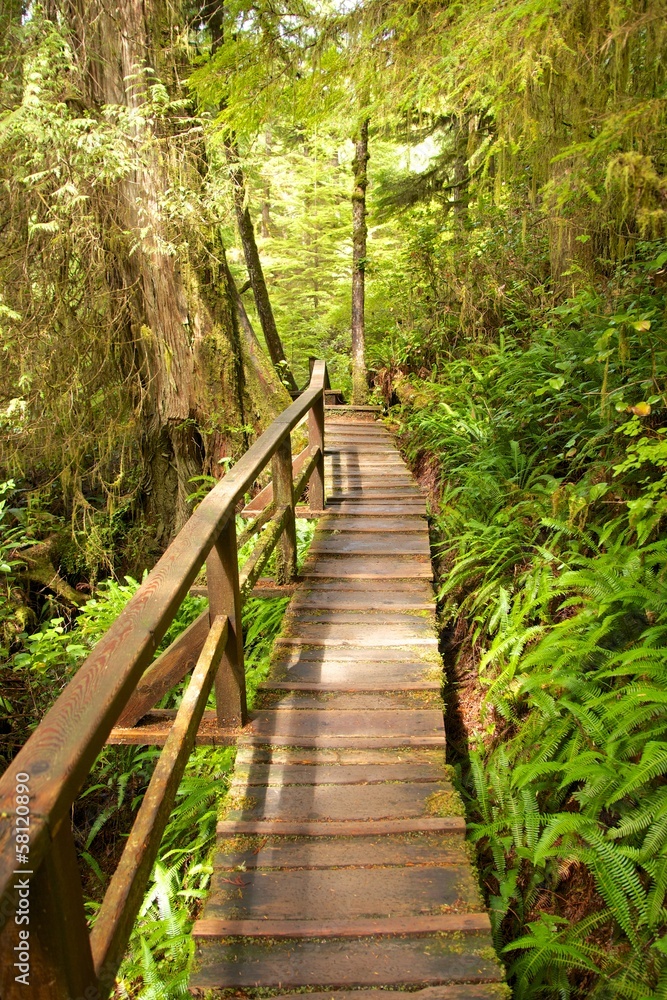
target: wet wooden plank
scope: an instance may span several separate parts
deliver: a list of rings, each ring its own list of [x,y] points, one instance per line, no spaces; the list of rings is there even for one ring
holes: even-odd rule
[[[419,614],[409,610],[398,609],[375,610],[361,609],[349,611],[326,608],[319,609],[295,608],[289,607],[286,622],[289,632],[301,624],[311,624],[357,626],[361,631],[365,625],[385,625],[411,628],[420,634],[436,635],[435,626],[435,610],[431,608],[431,614]]]
[[[418,625],[394,625],[383,622],[374,625],[369,623],[364,627],[360,625],[331,623],[306,623],[293,618],[290,623],[291,635],[282,636],[276,639],[274,647],[277,651],[284,646],[302,645],[323,646],[352,646],[359,648],[367,646],[380,647],[427,646],[437,650],[438,640],[428,622],[424,622],[425,628]]]
[[[328,511],[326,515],[319,520],[318,529],[323,532],[334,531],[359,533],[366,532],[386,534],[424,534],[428,536],[428,523],[425,518],[418,515],[398,516],[370,516],[366,518],[350,516],[334,511]]]
[[[255,919],[212,917],[196,921],[192,932],[195,939],[230,937],[268,937],[273,939],[344,938],[376,937],[398,935],[402,936],[447,933],[462,933],[490,931],[490,920],[486,913],[454,913],[450,914],[398,916],[371,918],[332,919],[324,916],[319,920],[271,918]]]
[[[430,665],[442,666],[439,657],[427,648],[418,646],[404,648],[388,646],[382,647],[378,646],[358,647],[345,646],[328,648],[324,647],[307,646],[292,649],[288,646],[281,646],[274,651],[273,663],[292,664],[299,660],[308,660],[323,664],[336,662],[354,664],[371,664],[375,662],[386,663],[400,662],[411,663],[417,660],[428,661]]]
[[[354,533],[344,533],[339,528],[336,532],[318,533],[311,544],[309,555],[330,554],[358,554],[379,555],[397,553],[404,555],[411,554],[430,556],[428,533],[413,534],[387,535],[377,532],[361,535]]]
[[[409,992],[384,989],[355,990],[354,997],[350,998],[349,991],[308,992],[308,1000],[509,1000],[510,995],[508,987],[501,984],[459,984],[453,985],[442,985]],[[273,1000],[302,1000],[303,994],[281,994]]]
[[[287,692],[265,688],[261,690],[256,708],[261,709],[297,710],[310,709],[330,712],[344,710],[368,711],[391,710],[411,711],[422,708],[437,708],[442,712],[443,704],[439,695],[416,692],[412,689],[372,692],[365,691],[353,692],[303,692],[293,691]]]
[[[442,793],[451,793],[451,786],[440,782],[386,783],[359,785],[290,785],[280,788],[269,786],[254,786],[243,798],[242,804],[228,813],[226,819],[304,822],[403,819],[423,817],[429,814],[429,802]]]
[[[443,867],[380,867],[279,871],[251,871],[230,879],[226,873],[217,872],[212,881],[211,896],[206,913],[206,918],[231,919],[287,920],[309,923],[313,936],[313,925],[321,927],[320,937],[328,936],[324,927],[328,922],[403,916],[406,927],[414,915],[434,916],[452,909],[459,915],[481,910],[481,901],[469,865]],[[477,929],[489,929],[488,915],[478,913]],[[426,927],[421,930],[436,931],[436,927]],[[402,933],[388,928],[385,933]],[[465,929],[451,927],[442,930]]]
[[[354,663],[349,661],[331,660],[317,660],[312,658],[300,657],[275,667],[275,675],[288,681],[348,686],[352,685],[359,686],[370,685],[364,690],[369,690],[371,686],[389,688],[396,684],[410,685],[414,682],[430,681],[443,676],[441,667],[424,661],[371,661]]]
[[[415,763],[405,761],[401,763],[379,764],[360,763],[356,764],[280,764],[272,762],[255,762],[247,764],[237,764],[234,775],[234,783],[253,785],[343,785],[354,784],[363,785],[387,782],[406,782],[415,783],[444,781],[443,768],[435,763]]]
[[[252,870],[258,868],[287,870],[296,868],[301,869],[380,867],[402,866],[411,867],[425,865],[434,866],[460,865],[469,863],[469,857],[461,834],[455,831],[450,833],[413,835],[395,835],[356,837],[342,837],[338,839],[308,838],[293,840],[287,838],[265,839],[258,848],[233,850],[234,839],[222,842],[232,849],[221,850],[214,858],[214,869],[228,872],[235,869]]]
[[[440,736],[443,731],[443,719],[441,711],[428,710],[415,710],[408,714],[402,711],[376,711],[372,713],[349,711],[333,711],[327,714],[316,710],[294,710],[276,711],[266,710],[252,713],[248,726],[243,731],[244,737],[261,736],[269,740],[273,737],[288,737],[295,740],[306,737],[329,737],[346,736],[361,739],[379,737],[395,737]]]
[[[171,731],[176,714],[175,710],[153,710],[142,718],[135,727],[114,727],[107,740],[108,745],[131,745],[140,746],[145,745],[164,746]],[[222,727],[218,724],[217,715],[213,709],[204,712],[195,737],[195,744],[199,746],[233,746],[243,730],[236,727]]]
[[[336,822],[253,821],[223,820],[216,825],[217,832],[220,837],[247,835],[301,837],[346,837],[357,836],[361,837],[411,833],[455,832],[465,833],[466,825],[463,817],[420,817],[412,819],[376,820]]]
[[[365,516],[379,514],[401,516],[407,514],[426,516],[426,505],[424,500],[365,500],[367,501],[336,499],[331,507],[331,512],[355,516]],[[331,504],[330,498],[327,502]]]
[[[323,750],[297,748],[249,747],[242,747],[238,749],[236,760],[241,763],[260,762],[303,764],[382,764],[386,765],[408,761],[414,763],[425,763],[436,764],[442,768],[446,768],[445,753],[442,749],[396,750],[371,750],[367,748]]]
[[[332,683],[287,681],[269,681],[258,684],[258,691],[348,692],[387,692],[387,683],[383,681],[353,683],[349,682]],[[441,691],[442,682],[434,681],[415,681],[410,683],[394,682],[391,686],[391,692]]]
[[[433,571],[430,562],[415,556],[396,557],[390,556],[346,556],[309,559],[301,571],[304,578],[338,578],[361,579],[432,579]]]
[[[233,986],[270,986],[279,983],[283,986],[377,986],[380,969],[382,982],[411,985],[438,984],[461,980],[469,983],[502,981],[502,971],[489,954],[492,946],[489,932],[473,932],[466,935],[435,935],[427,937],[375,938],[261,942],[251,938],[239,939],[227,945],[212,941],[199,941],[197,949],[198,968],[191,980],[191,985],[199,988]]]

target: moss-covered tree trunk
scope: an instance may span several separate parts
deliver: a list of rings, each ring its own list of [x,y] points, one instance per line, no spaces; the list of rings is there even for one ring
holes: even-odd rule
[[[220,470],[219,459],[244,446],[247,423],[256,424],[261,412],[248,412],[250,401],[245,382],[243,356],[223,254],[208,241],[203,223],[199,249],[174,252],[161,203],[187,167],[181,157],[170,154],[169,131],[179,129],[179,119],[145,113],[153,85],[164,82],[171,97],[172,81],[179,80],[178,66],[164,62],[163,52],[174,52],[165,42],[181,24],[174,24],[175,10],[161,0],[120,0],[113,11],[104,2],[77,0],[61,8],[71,29],[86,102],[94,109],[104,104],[126,107],[139,152],[132,168],[96,206],[99,221],[108,234],[108,275],[117,300],[122,363],[134,392],[145,472],[146,511],[158,546],[164,545],[190,514],[186,496],[193,491],[191,477]],[[273,403],[263,387],[264,406],[277,412],[285,401],[276,384]],[[201,183],[193,164],[187,179],[191,186]]]
[[[366,202],[368,152],[368,138],[369,122],[366,118],[361,125],[355,144],[355,156],[353,162],[354,188],[352,196],[353,216],[352,312],[351,319],[352,353],[352,400],[357,406],[367,403],[367,379],[365,353],[365,276],[367,245]]]

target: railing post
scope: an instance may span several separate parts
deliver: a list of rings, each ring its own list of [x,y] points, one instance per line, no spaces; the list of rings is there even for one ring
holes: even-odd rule
[[[290,435],[288,434],[275,453],[272,462],[274,494],[277,510],[284,505],[288,508],[285,525],[276,549],[276,582],[280,585],[292,582],[296,576],[297,560],[295,514],[292,474],[292,459]]]
[[[321,453],[309,483],[309,506],[311,511],[319,511],[324,509],[325,502],[324,469],[324,390],[322,395],[312,407],[309,413],[308,423],[309,427],[309,443],[311,447],[319,447]]]
[[[211,625],[218,615],[226,615],[229,620],[229,631],[226,647],[216,674],[215,685],[217,718],[219,726],[233,726],[244,725],[247,720],[247,711],[242,627],[235,517],[233,512],[210,553],[206,562],[209,603],[209,617]]]
[[[0,994],[4,1000],[73,1000],[100,996],[94,968],[85,914],[83,895],[72,832],[67,818],[53,839],[50,850],[29,882],[24,873],[17,874],[14,883],[19,893],[17,914],[28,914],[29,923],[16,923],[15,917],[10,917],[0,938]]]

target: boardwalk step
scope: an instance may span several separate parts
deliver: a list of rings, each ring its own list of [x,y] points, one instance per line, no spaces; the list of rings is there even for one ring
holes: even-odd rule
[[[261,709],[292,710],[348,711],[348,710],[373,712],[390,710],[411,711],[418,709],[435,709],[444,712],[440,693],[437,689],[430,692],[409,688],[405,691],[387,690],[386,685],[383,689],[374,692],[365,690],[353,691],[294,691],[286,692],[279,689],[262,688],[257,707]]]
[[[510,991],[506,986],[494,983],[492,984],[459,984],[452,986],[437,986],[415,991],[375,990],[355,990],[351,998],[349,991],[308,992],[308,1000],[510,1000]],[[281,994],[273,997],[273,1000],[303,1000],[303,993],[297,994]]]
[[[262,786],[255,786],[244,794],[239,794],[237,785],[229,798],[230,810],[225,819],[242,821],[267,820],[297,822],[346,821],[420,818],[428,816],[436,807],[430,804],[442,801],[446,803],[449,811],[456,811],[456,795],[448,782],[420,782],[410,783],[404,782],[388,783],[341,785],[288,785],[281,788]],[[235,810],[234,805],[240,800],[239,806]]]
[[[322,647],[318,649],[300,650],[296,655],[275,661],[273,675],[276,679],[288,682],[322,684],[323,688],[330,686],[349,688],[351,685],[369,690],[381,684],[388,689],[397,684],[407,685],[430,682],[442,682],[442,667],[414,656],[413,660],[382,658],[373,650],[363,650],[371,656],[358,656],[356,660],[344,656],[345,652],[353,654],[353,649]],[[400,652],[403,658],[407,655],[405,650],[388,650],[386,652]]]
[[[311,870],[335,868],[385,867],[402,865],[413,867],[422,865],[441,866],[467,864],[468,857],[460,830],[451,830],[445,833],[433,834],[424,833],[417,837],[411,834],[398,834],[381,836],[341,837],[336,840],[320,838],[302,838],[294,840],[282,837],[263,840],[258,846],[234,848],[236,841],[232,839],[225,842],[228,846],[227,850],[219,852],[214,859],[214,869],[227,872],[235,870],[251,870],[256,868],[289,870],[293,868]]]
[[[310,922],[310,936],[336,936],[336,930],[324,928],[327,923],[365,920],[377,922],[403,917],[407,924],[411,918],[460,917],[477,911],[477,918],[472,927],[421,925],[420,932],[472,929],[490,929],[487,915],[483,912],[479,892],[469,865],[430,868],[425,866],[415,868],[394,866],[338,869],[249,871],[230,878],[227,873],[215,873],[212,885],[213,900],[207,910],[207,919],[243,920],[298,921],[305,929],[297,933],[307,933]],[[366,933],[401,933],[400,925],[383,930],[351,928],[342,936],[355,936]],[[319,923],[322,933],[312,933]]]
[[[193,936],[200,939],[242,936],[247,937],[266,937],[279,939],[310,938],[357,938],[369,936],[423,935],[428,933],[467,932],[490,930],[490,920],[486,913],[455,914],[431,915],[401,915],[383,918],[331,919],[324,916],[310,920],[297,920],[267,917],[253,920],[241,918],[232,919],[211,917],[196,922],[193,928]],[[305,888],[298,886],[302,893]],[[267,889],[263,883],[262,890]]]
[[[383,820],[348,821],[340,822],[328,821],[296,822],[286,820],[282,822],[262,821],[221,820],[217,825],[217,833],[223,837],[244,835],[306,837],[360,837],[410,833],[456,832],[463,833],[466,827],[465,819],[458,817],[435,817]]]
[[[459,981],[470,983],[498,982],[503,978],[498,964],[491,956],[491,938],[489,932],[480,931],[462,935],[458,933],[434,935],[430,937],[392,937],[349,939],[266,941],[250,938],[241,938],[229,944],[200,940],[196,949],[200,967],[191,980],[191,985],[201,988],[223,987],[300,986],[376,986],[382,983],[411,985],[444,984]]]
[[[414,554],[430,556],[429,542],[427,533],[402,534],[398,538],[394,535],[384,535],[380,533],[343,533],[339,530],[334,532],[318,533],[311,544],[309,555],[324,553],[343,554],[347,553],[376,555],[389,554]]]
[[[333,711],[327,714],[317,710],[261,710],[254,713],[248,726],[244,729],[241,742],[254,737],[261,737],[267,742],[272,742],[276,737],[290,740],[296,745],[300,745],[300,740],[307,739],[347,737],[358,742],[366,740],[399,739],[413,740],[419,738],[444,739],[442,711],[437,709],[415,710],[409,713],[398,710],[380,710],[369,713],[365,711]]]
[[[442,767],[435,763],[413,763],[407,760],[400,763],[323,764],[316,762],[309,764],[278,764],[271,762],[253,762],[247,765],[237,764],[234,779],[234,785],[314,785],[322,786],[348,784],[364,785],[386,782],[443,782]]]
[[[393,556],[348,556],[328,557],[308,560],[302,571],[302,576],[306,578],[363,579],[407,579],[414,578],[431,580],[433,574],[430,562],[420,557],[412,556],[399,557]]]

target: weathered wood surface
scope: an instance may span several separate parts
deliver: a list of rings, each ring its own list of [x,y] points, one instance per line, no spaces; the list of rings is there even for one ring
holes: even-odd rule
[[[209,898],[194,928],[198,957],[189,988],[208,996],[303,987],[328,990],[308,996],[341,1000],[413,1000],[501,1000],[502,969],[492,954],[489,922],[464,845],[465,822],[446,762],[439,658],[425,500],[403,464],[386,428],[372,422],[374,411],[327,410],[325,473],[329,506],[320,523],[273,654],[271,675],[260,687],[256,707],[239,740],[236,771],[218,830],[219,845]]]
[[[235,513],[238,503],[270,461],[274,468],[278,584],[290,584],[296,569],[295,511],[290,439],[291,431],[314,410],[309,443],[296,491],[303,492],[311,473],[319,507],[323,507],[323,398],[328,379],[324,362],[315,362],[310,387],[280,415],[205,498],[52,707],[0,780],[0,912],[11,913],[25,887],[15,885],[16,853],[11,839],[16,821],[16,774],[26,774],[30,812],[30,870],[24,871],[37,902],[31,919],[30,992],[36,999],[63,1000],[76,996],[107,997],[113,990],[115,973],[126,945],[183,767],[195,741],[208,729],[211,743],[224,743],[247,718],[241,622],[242,597],[250,593],[267,554],[266,547],[248,568],[243,596],[239,582]],[[112,742],[163,742],[164,748],[118,868],[110,883],[92,935],[88,932],[70,825],[70,811],[86,777],[116,724]],[[155,662],[153,656],[205,561],[207,567],[208,611]],[[145,714],[189,669],[200,656],[178,713],[157,716],[152,725],[162,730],[156,739],[149,739]],[[4,974],[16,956],[11,922],[0,922],[0,989],[4,1000],[15,1000],[24,991],[20,981]],[[200,723],[211,684],[216,683],[216,719]],[[256,520],[249,531],[256,532],[261,525]]]

